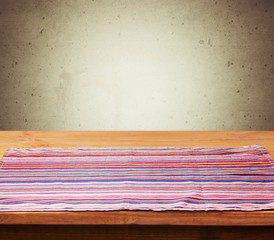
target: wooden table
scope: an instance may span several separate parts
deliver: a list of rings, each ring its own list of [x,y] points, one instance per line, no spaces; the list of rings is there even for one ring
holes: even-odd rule
[[[210,239],[263,239],[274,240],[274,211],[259,211],[251,212],[231,211],[219,212],[221,211],[198,212],[170,211],[163,212],[141,211],[77,212],[0,212],[0,238],[4,240],[17,239],[56,239],[60,240],[65,239],[164,239],[197,239],[201,240]],[[219,132],[215,131],[207,132],[180,131],[166,132],[133,131],[129,132],[124,131],[114,132],[107,131],[103,132],[73,131],[1,131],[0,136],[0,157],[10,147],[142,147],[175,146],[193,147],[197,146],[220,147],[229,147],[258,144],[264,146],[274,157],[274,131]]]

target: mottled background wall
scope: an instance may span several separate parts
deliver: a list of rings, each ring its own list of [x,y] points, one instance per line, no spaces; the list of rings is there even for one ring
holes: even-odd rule
[[[0,82],[0,129],[34,129],[127,130],[194,130],[267,130],[274,129],[274,68],[273,64],[274,14],[274,0],[121,0],[117,1],[107,0],[0,0]]]

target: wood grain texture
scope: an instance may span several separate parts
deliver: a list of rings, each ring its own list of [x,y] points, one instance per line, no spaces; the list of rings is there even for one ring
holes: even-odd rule
[[[231,147],[258,144],[264,146],[274,157],[274,131],[256,132],[258,131],[238,132],[194,132],[190,131],[184,132],[151,132],[147,131],[143,132],[97,132],[75,131],[2,131],[0,134],[0,154],[2,154],[10,147],[142,147],[173,146],[192,147],[196,146],[217,147]],[[212,211],[208,212],[188,212],[170,211],[164,212],[142,211],[113,211],[111,212],[0,212],[0,224],[45,224],[90,225],[160,225],[227,226],[274,226],[274,211],[266,211],[244,212],[233,211],[219,212]]]
[[[152,212],[154,211],[115,211],[105,212],[96,211],[92,212],[0,212],[0,224],[56,224],[79,225],[188,225],[211,226],[274,226],[274,211],[258,211],[252,212],[228,211],[224,212],[216,211],[204,212],[198,211],[194,212],[178,211]]]

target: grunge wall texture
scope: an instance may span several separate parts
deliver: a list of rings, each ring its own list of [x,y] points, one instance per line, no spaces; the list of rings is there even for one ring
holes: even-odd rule
[[[274,44],[274,1],[269,0],[116,0],[0,0],[0,130],[176,130],[274,130],[274,68],[273,64]]]

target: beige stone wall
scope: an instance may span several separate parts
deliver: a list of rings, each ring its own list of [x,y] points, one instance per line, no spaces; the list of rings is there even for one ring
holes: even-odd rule
[[[274,14],[274,2],[270,0],[118,0],[0,0],[0,112],[0,129],[51,130],[61,129],[74,130],[268,130],[274,130],[274,68],[273,64]]]

